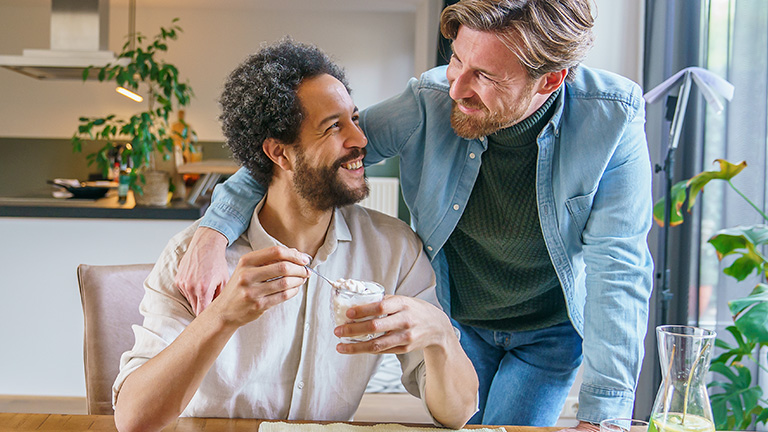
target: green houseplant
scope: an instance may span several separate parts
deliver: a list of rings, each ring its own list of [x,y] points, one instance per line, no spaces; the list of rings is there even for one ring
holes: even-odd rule
[[[194,131],[186,125],[181,132],[173,132],[169,124],[169,115],[175,108],[179,109],[188,105],[193,94],[191,87],[185,82],[180,81],[178,68],[163,61],[159,56],[168,51],[168,42],[177,38],[182,29],[175,18],[169,28],[161,28],[159,33],[150,39],[139,33],[130,34],[116,62],[99,69],[98,80],[104,82],[113,82],[120,86],[136,92],[142,91],[146,96],[147,104],[145,110],[135,113],[128,120],[112,114],[101,117],[80,117],[77,130],[71,139],[74,152],[81,152],[84,140],[97,140],[104,143],[100,149],[87,155],[88,165],[97,164],[105,177],[111,167],[111,158],[118,143],[128,142],[122,152],[121,159],[124,164],[130,159],[132,167],[128,175],[130,187],[135,193],[143,194],[142,185],[146,183],[145,173],[155,169],[158,156],[167,161],[174,153],[174,134],[179,135],[180,142],[188,142],[190,137],[196,136]],[[91,66],[83,72],[83,80],[87,79]]]
[[[734,164],[718,158],[720,169],[716,171],[703,171],[690,179],[679,182],[673,186],[670,225],[675,226],[683,222],[682,208],[687,197],[689,213],[694,205],[698,195],[710,181],[724,181],[745,200],[762,218],[765,223],[748,226],[738,226],[725,228],[715,233],[708,241],[716,250],[718,259],[734,258],[730,265],[724,269],[723,273],[741,282],[754,273],[761,279],[748,296],[732,300],[728,303],[734,322],[726,328],[735,342],[735,346],[718,336],[716,346],[723,352],[711,362],[710,371],[720,375],[725,380],[715,380],[708,386],[715,391],[710,396],[717,430],[742,430],[754,423],[765,423],[768,419],[768,403],[762,389],[754,383],[750,369],[743,362],[746,357],[762,369],[766,369],[755,358],[755,352],[761,347],[768,345],[768,285],[766,281],[767,259],[761,250],[768,242],[768,216],[761,210],[730,181],[747,166],[746,162]],[[664,199],[654,204],[654,220],[663,227],[664,215]]]

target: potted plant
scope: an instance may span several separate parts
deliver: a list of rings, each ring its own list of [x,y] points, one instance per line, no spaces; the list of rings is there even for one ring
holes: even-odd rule
[[[175,39],[182,30],[176,17],[169,28],[162,28],[151,40],[139,33],[128,34],[128,41],[124,44],[116,62],[100,69],[98,75],[99,81],[115,82],[118,86],[137,92],[141,91],[146,95],[147,105],[145,110],[135,113],[128,120],[112,114],[101,117],[80,117],[77,130],[71,139],[74,152],[81,152],[83,140],[100,140],[105,144],[97,151],[87,155],[88,165],[96,163],[105,177],[113,167],[112,163],[116,145],[122,142],[128,142],[122,149],[121,158],[123,165],[132,165],[132,169],[124,171],[130,187],[134,192],[138,202],[153,205],[163,205],[167,203],[169,179],[167,173],[158,175],[156,171],[158,159],[169,160],[174,154],[174,133],[183,135],[181,142],[189,142],[188,138],[197,136],[186,124],[182,132],[173,132],[169,124],[169,115],[175,108],[179,109],[188,105],[193,94],[191,87],[179,79],[179,71],[174,65],[164,62],[159,56],[168,50],[168,42]],[[143,197],[156,189],[150,180],[160,177],[159,198]],[[83,80],[87,79],[91,66],[83,72]]]
[[[710,397],[717,430],[743,430],[751,425],[768,421],[768,403],[762,389],[754,382],[750,368],[743,363],[746,358],[757,364],[758,368],[766,370],[754,357],[761,347],[768,346],[768,286],[766,282],[767,258],[761,251],[768,242],[768,216],[762,211],[732,183],[731,179],[741,172],[746,166],[746,162],[734,164],[718,158],[720,170],[702,172],[688,180],[684,180],[673,185],[670,225],[674,226],[683,222],[682,208],[687,195],[689,213],[698,195],[709,182],[715,180],[724,181],[745,200],[762,218],[765,223],[748,226],[739,226],[722,229],[714,234],[708,241],[716,250],[719,261],[731,256],[736,258],[722,272],[741,282],[754,272],[761,279],[748,296],[732,300],[728,303],[734,324],[726,328],[733,338],[735,345],[718,336],[715,345],[723,352],[711,362],[710,371],[720,375],[725,381],[715,380],[709,384],[710,389],[717,390]],[[663,227],[665,201],[661,200],[654,205],[654,220]]]

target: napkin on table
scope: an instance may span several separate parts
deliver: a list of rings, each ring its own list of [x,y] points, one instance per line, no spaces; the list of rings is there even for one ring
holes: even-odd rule
[[[433,427],[413,427],[396,424],[379,424],[367,426],[338,423],[327,424],[323,425],[319,424],[303,424],[279,422],[262,422],[259,428],[259,432],[295,432],[299,431],[306,432],[444,432],[447,430]],[[496,428],[462,429],[456,432],[506,432],[503,428],[498,427]]]

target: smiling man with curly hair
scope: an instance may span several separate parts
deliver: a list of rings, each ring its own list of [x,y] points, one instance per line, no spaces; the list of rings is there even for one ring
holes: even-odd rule
[[[120,431],[158,431],[178,416],[311,420],[350,420],[383,353],[399,354],[405,389],[421,399],[436,423],[459,429],[477,408],[477,378],[447,315],[437,305],[434,274],[418,238],[403,221],[352,204],[368,194],[362,161],[367,140],[359,126],[359,112],[351,99],[342,71],[315,47],[287,39],[261,49],[230,74],[221,99],[223,131],[234,155],[268,189],[250,217],[248,230],[226,249],[227,270],[233,275],[210,306],[198,314],[173,283],[180,261],[188,248],[197,223],[172,238],[147,280],[141,308],[144,325],[135,327],[136,345],[122,356],[120,372],[113,387],[116,423]],[[337,326],[331,311],[332,288],[309,273],[306,265],[329,277],[379,282],[387,294],[382,301],[349,308],[347,323]],[[372,334],[383,335],[357,343],[340,342],[339,337],[358,337]]]

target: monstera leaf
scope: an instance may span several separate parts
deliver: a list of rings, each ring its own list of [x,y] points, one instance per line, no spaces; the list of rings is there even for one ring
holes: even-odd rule
[[[718,381],[714,380],[709,384],[709,388],[721,388],[722,392],[710,396],[711,403],[718,430],[744,430],[754,421],[753,416],[760,416],[764,410],[758,403],[763,394],[759,386],[752,387],[752,377],[748,368],[738,363],[734,363],[730,366],[720,363],[712,363],[710,371],[718,373],[725,377],[728,381]]]
[[[745,227],[735,227],[719,230],[708,242],[713,245],[717,252],[718,259],[722,260],[726,256],[733,254],[740,255],[728,268],[724,269],[724,273],[741,281],[755,271],[759,274],[763,273],[765,269],[766,258],[758,251],[757,247],[768,243],[768,225],[756,225]]]
[[[717,358],[712,361],[712,364],[719,363],[723,363],[727,364],[733,357],[733,362],[740,362],[746,356],[753,359],[752,353],[755,351],[756,343],[748,341],[736,326],[732,325],[725,328],[733,337],[737,344],[735,347],[731,345],[721,338],[718,337],[715,341],[715,346],[723,351]]]
[[[672,186],[671,191],[670,226],[676,226],[681,224],[684,220],[681,210],[686,197],[686,192],[688,185],[686,180],[679,182]],[[653,219],[658,225],[663,227],[665,222],[664,220],[665,200],[661,199],[654,204],[653,211]]]
[[[705,171],[700,173],[688,180],[676,183],[671,189],[670,226],[675,226],[681,224],[684,219],[681,210],[686,199],[686,191],[688,191],[688,203],[687,210],[689,213],[696,201],[698,195],[705,185],[714,180],[720,180],[729,181],[743,170],[747,165],[744,160],[738,164],[734,164],[722,159],[715,159],[721,169],[718,171]],[[654,204],[653,211],[653,218],[659,226],[664,226],[664,212],[665,204],[663,198]]]
[[[719,163],[720,171],[705,171],[695,176],[688,180],[688,184],[690,188],[688,204],[688,209],[689,213],[695,203],[697,196],[704,186],[712,180],[723,180],[728,181],[740,173],[747,165],[745,161],[743,161],[738,164],[733,164],[723,159],[716,159],[715,162]]]
[[[729,302],[729,307],[732,314],[736,317],[735,321],[735,325],[743,335],[751,341],[763,344],[768,344],[768,285],[764,284],[757,285],[749,296],[737,299]]]

